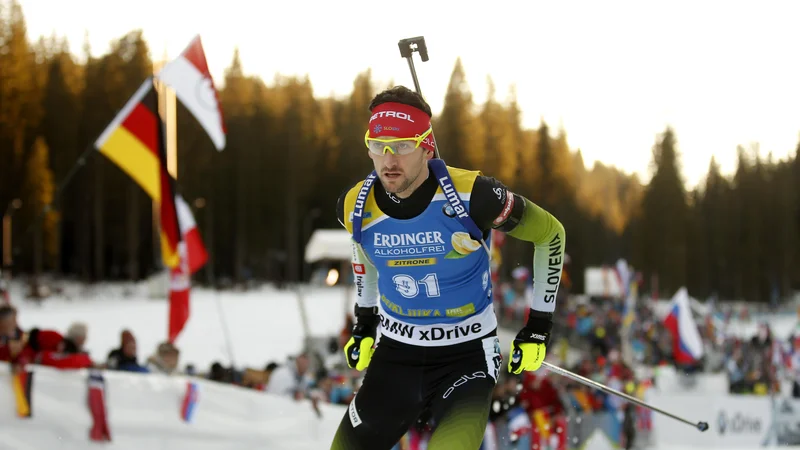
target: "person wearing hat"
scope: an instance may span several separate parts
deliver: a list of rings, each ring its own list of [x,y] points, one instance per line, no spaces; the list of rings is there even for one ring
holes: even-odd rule
[[[147,361],[147,369],[153,373],[159,373],[167,375],[171,375],[177,373],[179,361],[179,351],[175,345],[169,342],[161,342],[158,346],[155,354],[149,357]]]
[[[493,231],[533,244],[533,296],[527,305],[528,319],[518,319],[519,334],[509,343],[508,372],[536,371],[541,366],[549,344],[561,275],[566,240],[564,226],[549,212],[480,171],[448,166],[437,154],[429,104],[419,94],[401,85],[379,93],[370,103],[364,143],[375,170],[339,195],[336,217],[352,238],[352,265],[356,290],[355,325],[344,350],[350,368],[367,371],[362,385],[343,417],[332,444],[332,450],[387,450],[393,447],[422,411],[430,411],[435,427],[428,447],[432,449],[478,450],[488,421],[491,395],[503,363],[494,308],[490,244]]]
[[[113,370],[136,372],[148,372],[147,368],[138,363],[136,339],[131,331],[126,329],[121,332],[120,347],[111,351],[108,356],[106,365],[108,369]]]

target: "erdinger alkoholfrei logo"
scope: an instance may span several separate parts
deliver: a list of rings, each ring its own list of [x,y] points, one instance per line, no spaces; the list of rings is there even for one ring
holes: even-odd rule
[[[456,213],[452,206],[448,203],[447,203],[443,205],[442,210],[445,215],[450,218],[452,218],[456,217]]]
[[[445,238],[440,231],[419,231],[421,232],[403,233],[382,233],[378,232],[374,233],[372,238],[373,254],[378,257],[400,257],[405,256],[416,257],[437,255],[446,253],[447,249]]]

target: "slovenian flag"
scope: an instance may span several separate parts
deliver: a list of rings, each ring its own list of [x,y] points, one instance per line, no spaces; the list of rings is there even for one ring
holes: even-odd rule
[[[187,384],[186,390],[182,406],[181,416],[183,421],[188,423],[192,421],[197,404],[198,398],[198,388],[197,383],[189,381]]]
[[[664,321],[664,326],[672,332],[673,344],[673,353],[676,363],[681,364],[692,364],[698,361],[703,356],[704,350],[703,343],[690,307],[688,293],[686,288],[681,288],[675,295],[672,300],[670,311]]]

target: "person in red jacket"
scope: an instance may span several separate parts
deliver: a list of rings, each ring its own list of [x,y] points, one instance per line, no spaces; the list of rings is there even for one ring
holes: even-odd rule
[[[0,306],[0,361],[6,361],[18,366],[34,363],[64,369],[75,369],[91,367],[93,363],[87,354],[64,354],[64,337],[56,331],[33,328],[29,332],[25,332],[18,326],[16,309],[8,305]]]
[[[551,381],[544,375],[530,372],[524,374],[523,381],[523,387],[519,394],[520,404],[527,412],[531,418],[535,410],[543,409],[551,418],[562,413],[564,409],[558,391]]]

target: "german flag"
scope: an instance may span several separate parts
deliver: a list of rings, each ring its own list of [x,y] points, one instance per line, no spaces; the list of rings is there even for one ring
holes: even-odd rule
[[[543,440],[548,440],[551,434],[551,430],[550,419],[549,414],[539,408],[533,412],[533,421],[540,435]]]
[[[174,181],[167,171],[163,123],[158,113],[158,96],[153,84],[153,78],[149,77],[142,84],[100,136],[95,143],[96,148],[125,172],[156,202],[160,204],[162,257],[165,265],[173,269],[179,264],[178,243],[180,239],[180,234],[174,200]]]
[[[33,373],[24,370],[13,374],[11,379],[17,410],[18,417],[23,418],[27,418],[32,417],[31,393],[33,380]]]
[[[176,186],[176,180],[169,174],[167,166],[167,158],[163,135],[163,124],[159,119],[159,142],[163,144],[159,146],[159,161],[160,183],[161,194],[160,199],[160,230],[161,236],[162,258],[165,265],[170,268],[174,269],[181,264],[181,255],[179,251],[179,244],[182,239],[175,200]],[[152,96],[157,99],[157,95]],[[151,92],[156,93],[152,89]]]

